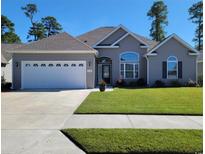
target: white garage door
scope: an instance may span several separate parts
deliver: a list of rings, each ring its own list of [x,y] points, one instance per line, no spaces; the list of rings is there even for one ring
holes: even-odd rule
[[[43,88],[86,88],[86,62],[84,61],[23,61],[22,64],[21,83],[22,89]]]

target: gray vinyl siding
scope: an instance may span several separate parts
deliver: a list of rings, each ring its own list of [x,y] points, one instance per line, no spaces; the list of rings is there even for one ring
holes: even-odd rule
[[[203,76],[203,62],[198,62],[198,67],[197,65],[198,69],[198,76]]]
[[[13,88],[16,89],[20,89],[21,87],[21,62],[24,61],[68,61],[86,61],[86,80],[87,88],[94,88],[95,84],[95,58],[94,54],[13,54]],[[16,67],[16,65],[18,62],[18,67]],[[90,62],[90,67],[89,65]]]
[[[182,79],[179,79],[177,80],[183,84],[187,82],[190,79],[195,81],[196,79],[196,56],[192,56],[188,55],[188,49],[181,44],[173,38],[167,42],[156,50],[158,55],[156,56],[150,56],[148,57],[149,61],[149,85],[152,86],[155,82],[156,80],[160,80],[168,84],[174,79],[162,79],[162,63],[163,61],[167,61],[167,58],[170,56],[176,56],[178,60],[178,61],[182,61]]]
[[[111,48],[107,49],[98,49],[99,53],[99,56],[97,57],[108,57],[112,59],[112,75],[111,73],[112,79],[112,84],[115,84],[117,80],[121,79],[120,78],[120,55],[121,53],[129,51],[139,53],[139,78],[144,78],[146,82],[146,71],[147,73],[146,59],[144,58],[144,54],[146,54],[146,50],[148,50],[144,48],[140,48],[140,42],[131,36],[129,36],[123,39],[123,40],[119,42],[119,46],[121,47],[112,49]],[[132,80],[127,80],[127,82],[131,81]]]

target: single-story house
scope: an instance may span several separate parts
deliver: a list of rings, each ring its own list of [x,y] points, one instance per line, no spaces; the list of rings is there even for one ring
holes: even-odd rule
[[[199,51],[199,54],[197,59],[198,67],[197,65],[198,70],[197,71],[198,77],[201,76],[203,76],[203,51],[201,51],[203,50]]]
[[[1,44],[1,78],[4,78],[6,82],[12,82],[12,54],[5,51],[10,51],[21,46],[23,44]]]
[[[64,32],[38,41],[29,43],[17,48],[14,50],[8,50],[7,52],[12,54],[13,60],[13,75],[12,79],[13,83],[13,88],[18,89],[41,88],[93,88],[97,86],[99,81],[104,80],[109,85],[114,85],[118,79],[124,79],[126,82],[135,81],[142,78],[146,81],[147,85],[152,86],[156,80],[160,80],[168,84],[173,80],[177,80],[182,83],[186,83],[190,79],[196,81],[197,79],[197,59],[198,51],[175,34],[169,36],[160,42],[153,41],[147,38],[134,33],[130,31],[122,25],[115,27],[102,27],[98,28],[76,37],[74,37]]]

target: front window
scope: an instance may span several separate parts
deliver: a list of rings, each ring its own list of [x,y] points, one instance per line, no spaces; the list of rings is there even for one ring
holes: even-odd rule
[[[168,57],[167,62],[167,78],[172,79],[177,79],[178,69],[178,65],[177,58],[173,56],[169,56],[171,57]]]
[[[135,79],[139,77],[139,54],[137,53],[131,52],[128,52],[121,54],[120,59],[120,74],[122,79]]]

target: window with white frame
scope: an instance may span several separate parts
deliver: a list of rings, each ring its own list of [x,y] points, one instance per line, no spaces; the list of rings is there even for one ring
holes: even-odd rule
[[[135,79],[139,78],[139,54],[134,52],[125,52],[120,55],[120,71],[121,79]]]
[[[170,79],[177,79],[178,73],[178,61],[176,57],[174,56],[170,56],[169,58],[168,56],[167,63],[167,78]]]

